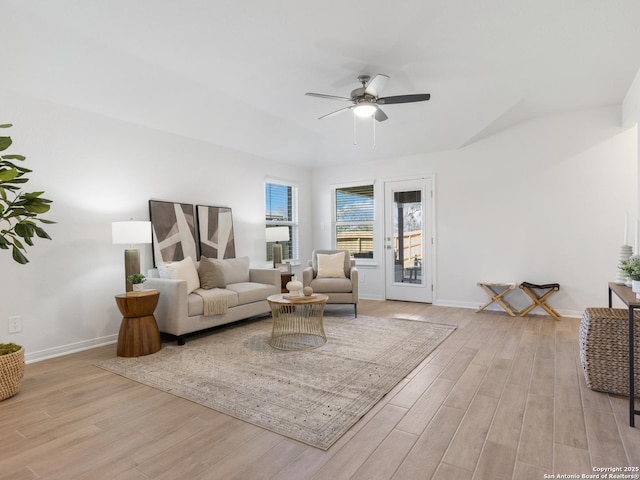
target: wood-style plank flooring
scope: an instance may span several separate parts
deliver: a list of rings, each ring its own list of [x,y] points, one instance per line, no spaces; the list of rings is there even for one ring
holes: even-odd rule
[[[76,479],[80,480],[207,479],[337,480],[342,479],[391,480],[540,480],[551,474],[595,474],[594,468],[640,466],[640,428],[629,428],[627,399],[591,391],[585,385],[578,357],[578,318],[564,318],[558,322],[545,315],[513,318],[502,312],[485,312],[402,302],[365,301],[359,303],[359,315],[399,317],[458,325],[457,330],[330,449],[325,452],[95,367],[96,362],[115,355],[115,344],[28,365],[24,384],[19,394],[0,403],[0,479]],[[328,306],[328,314],[350,313],[353,309]]]

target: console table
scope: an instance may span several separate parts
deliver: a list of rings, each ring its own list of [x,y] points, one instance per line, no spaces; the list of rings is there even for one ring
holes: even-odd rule
[[[629,423],[631,427],[635,427],[635,415],[640,415],[640,410],[635,410],[634,395],[635,391],[634,378],[634,369],[635,365],[634,356],[634,311],[640,308],[640,300],[637,299],[635,293],[628,287],[611,282],[608,285],[608,306],[612,309],[612,292],[628,307],[629,339]]]

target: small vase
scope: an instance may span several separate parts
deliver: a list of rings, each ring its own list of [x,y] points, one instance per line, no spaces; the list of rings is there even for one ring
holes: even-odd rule
[[[636,298],[639,299],[640,299],[640,280],[632,280],[632,284],[631,287],[633,292],[636,293]]]
[[[141,283],[137,284],[133,284],[133,291],[135,292],[139,292],[143,291],[143,284]]]

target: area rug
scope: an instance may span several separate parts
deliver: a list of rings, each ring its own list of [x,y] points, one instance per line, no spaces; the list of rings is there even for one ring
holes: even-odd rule
[[[313,446],[326,450],[348,430],[387,393],[418,365],[454,330],[453,326],[410,320],[361,316],[357,317],[327,317],[323,320],[328,340],[324,346],[308,351],[282,351],[271,348],[267,343],[272,327],[271,318],[229,326],[200,338],[187,341],[186,345],[165,344],[159,352],[147,356],[132,358],[112,358],[97,365],[102,368]]]

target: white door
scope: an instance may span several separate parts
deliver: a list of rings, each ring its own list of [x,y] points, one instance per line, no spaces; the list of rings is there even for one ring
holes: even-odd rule
[[[432,204],[432,178],[420,178],[411,180],[385,182],[385,226],[384,241],[385,253],[386,299],[430,303],[433,297],[432,286],[433,269],[432,260]]]

